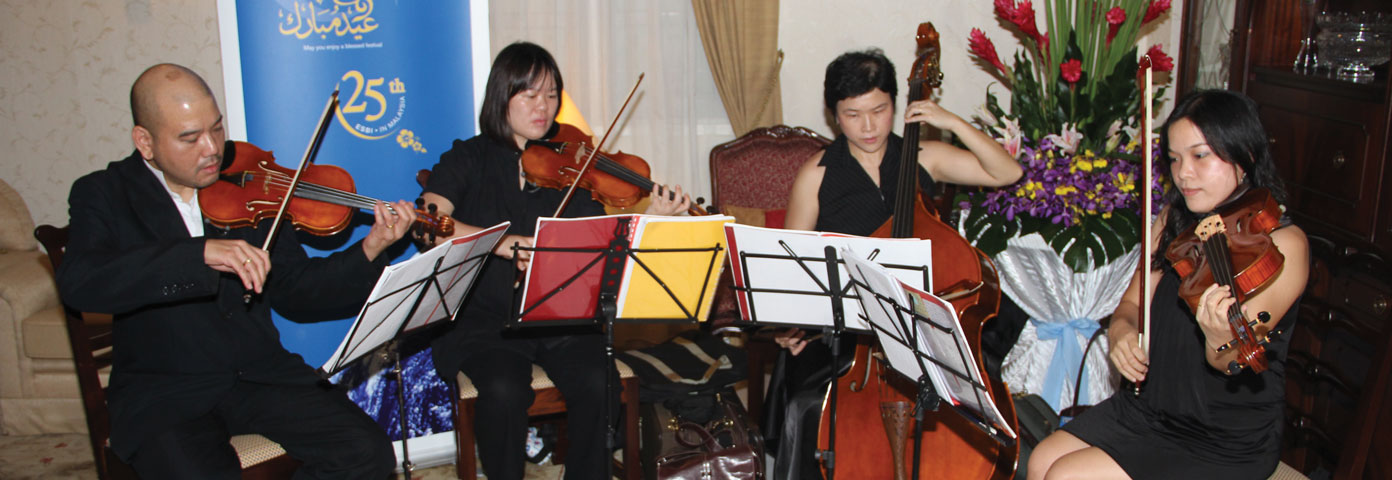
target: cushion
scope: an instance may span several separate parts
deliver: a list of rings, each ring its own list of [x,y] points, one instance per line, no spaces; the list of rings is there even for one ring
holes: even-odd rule
[[[0,252],[9,251],[25,251],[37,249],[37,242],[33,236],[34,224],[32,218],[22,197],[4,181],[0,179]]]
[[[231,437],[230,442],[237,453],[243,469],[260,464],[285,454],[285,450],[278,444],[260,435],[251,434],[249,435],[239,435]]]
[[[736,223],[753,226],[779,229],[784,228],[786,213],[786,209],[765,209],[732,205],[728,205],[721,207],[721,212],[735,218]]]

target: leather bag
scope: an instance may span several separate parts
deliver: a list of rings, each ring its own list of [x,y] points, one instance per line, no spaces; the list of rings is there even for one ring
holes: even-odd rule
[[[763,450],[761,436],[750,428],[747,416],[737,400],[728,395],[718,394],[718,399],[724,414],[703,425],[695,422],[679,420],[674,416],[676,450],[657,459],[658,479],[688,480],[703,479],[719,480],[728,479],[754,479],[763,477]]]

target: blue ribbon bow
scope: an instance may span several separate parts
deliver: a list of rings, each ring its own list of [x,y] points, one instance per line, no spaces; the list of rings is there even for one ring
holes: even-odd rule
[[[1056,412],[1061,410],[1059,395],[1065,382],[1073,382],[1083,365],[1083,352],[1077,341],[1078,334],[1085,338],[1090,338],[1101,325],[1095,320],[1084,318],[1075,319],[1068,322],[1047,322],[1031,318],[1030,322],[1036,326],[1037,338],[1044,340],[1057,340],[1054,352],[1044,379],[1043,390],[1043,398]],[[1079,388],[1079,400],[1087,398],[1087,382],[1083,382]]]

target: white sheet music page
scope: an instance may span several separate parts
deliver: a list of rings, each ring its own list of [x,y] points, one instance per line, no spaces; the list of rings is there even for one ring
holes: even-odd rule
[[[487,229],[450,240],[424,252],[419,252],[410,259],[385,267],[363,308],[341,343],[321,369],[327,372],[335,372],[354,360],[396,337],[400,333],[416,329],[436,321],[453,318],[482,266],[511,223],[504,222]],[[433,277],[435,282],[426,281]]]
[[[1016,435],[994,403],[987,383],[976,366],[976,355],[965,337],[959,320],[952,305],[939,297],[894,278],[882,267],[871,262],[859,261],[857,255],[846,255],[848,265],[852,265],[851,275],[859,280],[856,289],[869,289],[862,297],[862,303],[893,369],[915,380],[921,377],[924,369],[942,399],[973,413],[1015,439]],[[910,309],[914,315],[896,315],[897,306]],[[913,348],[942,364],[918,358]],[[975,385],[988,386],[979,390]]]
[[[863,259],[844,248],[843,255],[846,259],[850,277],[855,280],[855,286],[864,315],[872,326],[891,367],[908,378],[916,381],[926,373],[937,390],[947,401],[957,403],[943,371],[930,361],[918,358],[912,345],[917,344],[917,350],[933,357],[931,345],[926,342],[926,337],[913,330],[912,316],[896,309],[894,305],[909,305],[909,300],[898,280],[892,277],[882,266]]]
[[[909,283],[931,288],[931,240],[875,238],[820,232],[773,229],[726,223],[725,230],[741,318],[747,321],[815,328],[833,326],[834,322],[830,300],[825,289],[828,283],[825,247],[849,247],[859,255],[887,267],[893,276]],[[868,332],[871,327],[857,314],[860,309],[857,299],[843,298],[845,329]],[[839,265],[838,276],[844,294],[853,295],[844,262]]]

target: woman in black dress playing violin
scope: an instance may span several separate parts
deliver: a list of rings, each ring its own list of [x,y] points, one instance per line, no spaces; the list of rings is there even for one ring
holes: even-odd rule
[[[491,479],[522,479],[528,422],[527,410],[532,402],[531,364],[541,365],[566,399],[569,443],[565,479],[603,478],[610,452],[605,451],[605,394],[611,397],[610,405],[618,405],[616,391],[604,392],[606,373],[617,380],[613,365],[606,362],[603,339],[596,330],[553,327],[504,331],[504,322],[511,314],[516,271],[511,264],[514,244],[530,248],[537,218],[551,216],[561,203],[564,191],[540,188],[523,180],[520,159],[528,141],[550,138],[557,131],[555,120],[564,83],[554,58],[540,46],[519,41],[504,48],[495,59],[486,86],[480,121],[482,134],[467,140],[457,140],[434,167],[422,197],[441,213],[455,217],[457,234],[469,234],[504,221],[511,221],[507,234],[493,252],[498,257],[486,262],[470,296],[449,331],[432,343],[434,364],[441,378],[451,380],[462,370],[479,391],[475,420],[475,432],[485,473]],[[686,210],[691,202],[678,188],[668,189],[657,185],[646,213],[669,215]],[[560,217],[604,216],[605,210],[586,190],[578,189]],[[528,268],[529,251],[517,251],[518,269]]]
[[[1247,297],[1240,308],[1251,318],[1266,311],[1281,334],[1265,345],[1267,368],[1259,373],[1252,368],[1230,369],[1230,362],[1238,358],[1238,348],[1217,349],[1234,339],[1227,312],[1237,301],[1229,288],[1214,284],[1203,291],[1193,312],[1180,295],[1180,277],[1163,253],[1210,212],[1222,212],[1229,202],[1251,189],[1266,189],[1278,203],[1285,197],[1268,149],[1268,140],[1252,101],[1232,91],[1199,91],[1181,100],[1161,130],[1161,148],[1170,159],[1159,168],[1175,187],[1165,193],[1167,206],[1156,219],[1150,241],[1157,259],[1147,270],[1153,281],[1149,348],[1139,345],[1137,327],[1142,285],[1139,269],[1112,317],[1108,333],[1111,363],[1128,381],[1144,382],[1138,396],[1124,388],[1044,439],[1034,450],[1027,469],[1029,479],[1156,478],[1268,478],[1279,460],[1284,388],[1284,362],[1296,316],[1296,303],[1307,281],[1309,256],[1306,234],[1283,217],[1269,237],[1285,260],[1266,286]]]

